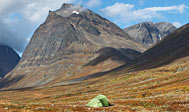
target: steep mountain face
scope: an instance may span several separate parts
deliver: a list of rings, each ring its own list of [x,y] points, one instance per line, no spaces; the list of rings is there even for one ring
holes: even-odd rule
[[[145,23],[140,23],[136,25],[126,28],[123,30],[126,32],[138,42],[148,47],[150,47],[152,45],[156,44],[158,42],[163,38],[175,30],[176,30],[176,27],[174,26],[170,23],[163,22],[157,23],[147,22],[143,22]]]
[[[74,75],[87,75],[92,74],[98,72],[109,70],[130,61],[136,57],[146,49],[143,46],[134,41],[130,36],[117,26],[111,22],[91,11],[80,6],[74,6],[70,4],[63,4],[59,10],[55,11],[50,11],[48,16],[46,20],[35,32],[29,44],[25,50],[22,58],[16,69],[8,75],[3,79],[2,84],[5,87],[11,86],[15,88],[37,86],[46,84],[51,82],[56,81],[60,82],[67,79]],[[98,64],[94,64],[94,60],[98,60]],[[118,54],[113,56],[112,57],[112,52]],[[117,57],[115,56],[120,56],[122,60]]]
[[[15,67],[18,63],[20,59],[19,55],[11,48],[5,45],[1,45],[0,43],[0,75],[1,79],[3,77]]]
[[[176,30],[167,36],[159,43],[150,49],[145,52],[139,57],[134,61],[128,65],[126,65],[122,68],[125,68],[130,67],[127,69],[132,70],[140,70],[153,68],[158,67],[163,65],[168,64],[178,59],[188,57],[189,55],[189,50],[188,52],[189,46],[189,24],[187,24],[185,25],[177,30]]]

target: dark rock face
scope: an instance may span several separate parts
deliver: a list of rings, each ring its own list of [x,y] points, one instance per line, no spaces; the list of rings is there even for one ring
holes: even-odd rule
[[[11,48],[5,45],[0,45],[0,77],[4,77],[4,75],[5,75],[13,69],[18,63],[20,59],[19,55]]]
[[[42,85],[54,80],[63,78],[69,76],[80,74],[85,74],[86,68],[92,65],[84,66],[88,63],[96,59],[100,55],[104,53],[98,52],[101,49],[108,47],[112,50],[107,51],[110,55],[112,52],[120,54],[116,56],[116,59],[120,56],[127,61],[132,59],[136,57],[141,53],[138,52],[142,52],[146,49],[144,47],[136,42],[126,33],[120,28],[111,22],[95,13],[90,10],[84,8],[80,6],[76,6],[69,4],[64,4],[59,10],[52,12],[51,10],[46,20],[35,32],[29,44],[25,50],[22,58],[16,69],[7,76],[2,84],[11,85],[9,82],[15,78],[20,76],[24,77],[18,83],[14,84],[14,88],[26,87],[37,86]],[[112,69],[116,65],[121,65],[114,63],[114,65],[110,66],[113,61],[109,61],[109,66],[104,69],[101,67],[96,72],[99,70]],[[106,60],[112,57],[106,54],[103,58],[103,63],[105,64]],[[125,51],[121,49],[131,49]],[[92,73],[90,71],[86,73]],[[104,65],[99,65],[100,66]]]
[[[166,36],[175,30],[176,30],[176,27],[169,23],[163,22],[157,23],[147,22],[143,22],[145,23],[140,23],[138,24],[124,29],[125,31],[126,32],[138,42],[139,42],[144,45],[148,47],[155,44],[165,37]]]

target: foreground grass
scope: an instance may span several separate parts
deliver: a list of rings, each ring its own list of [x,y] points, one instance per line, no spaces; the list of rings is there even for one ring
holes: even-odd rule
[[[78,84],[65,86],[51,87],[53,88],[47,87],[43,89],[24,90],[10,91],[4,91],[0,92],[0,112],[94,112],[122,112],[149,111],[178,111],[185,112],[189,111],[189,71],[176,72],[181,67],[189,67],[188,61],[184,60],[180,60],[175,63],[158,68],[149,70],[139,71],[141,72],[126,73],[122,72],[118,73],[112,73],[108,75],[101,77],[88,80]],[[114,106],[103,108],[90,108],[85,106],[90,99],[100,94],[106,95]]]

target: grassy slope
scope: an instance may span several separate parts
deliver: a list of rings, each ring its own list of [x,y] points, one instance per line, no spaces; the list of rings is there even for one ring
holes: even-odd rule
[[[36,89],[28,90],[6,91],[0,92],[0,112],[49,112],[76,112],[74,111],[83,112],[89,112],[93,111],[106,112],[136,111],[181,111],[185,112],[189,111],[189,71],[185,71],[178,73],[176,72],[179,67],[189,67],[189,57],[185,57],[187,58],[180,59],[168,65],[154,69],[146,70],[137,72],[129,73],[112,73],[105,76],[91,79],[84,81],[81,83],[73,85],[53,87],[53,88]],[[91,108],[85,107],[88,101],[94,97],[99,94],[103,94],[106,95],[114,106],[106,108]]]

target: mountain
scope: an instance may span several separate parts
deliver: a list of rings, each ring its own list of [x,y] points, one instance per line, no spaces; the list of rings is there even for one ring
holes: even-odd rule
[[[137,56],[146,49],[141,45],[136,42],[126,33],[120,28],[111,22],[88,9],[86,9],[80,6],[69,4],[63,4],[61,8],[55,11],[49,11],[49,14],[45,22],[37,29],[32,37],[30,42],[24,52],[21,60],[15,69],[5,77],[1,83],[4,87],[10,87],[17,88],[39,86],[41,85],[62,82],[69,79],[73,77],[85,76],[99,72],[106,71],[114,68],[123,64],[127,63],[137,57]]]
[[[8,46],[0,44],[0,75],[1,79],[3,77],[15,67],[18,63],[20,59],[19,55],[11,48]]]
[[[176,30],[176,27],[174,26],[170,23],[162,22],[158,23],[148,22],[142,22],[144,23],[140,23],[136,25],[126,28],[123,30],[126,32],[138,42],[148,47],[150,47],[150,46],[155,44],[161,40],[163,38],[175,30]]]
[[[153,47],[146,51],[141,55],[129,64],[124,65],[123,68],[128,68],[126,69],[132,71],[135,70],[141,70],[155,68],[164,65],[168,64],[178,59],[184,58],[189,56],[188,48],[189,50],[189,24],[187,24],[176,30],[164,38],[161,42],[157,43],[157,45],[153,46]]]
[[[25,110],[30,111],[39,111],[50,112],[54,111],[63,112],[105,112],[136,112],[134,111],[143,112],[189,112],[189,101],[188,97],[189,89],[189,51],[188,53],[189,45],[189,24],[187,24],[167,36],[161,41],[136,59],[135,61],[130,62],[130,67],[128,64],[123,66],[118,69],[114,70],[108,74],[98,77],[88,79],[79,83],[73,83],[62,86],[59,86],[47,88],[30,88],[20,89],[12,91],[0,91],[0,111],[4,112],[9,111],[21,111]],[[89,101],[100,94],[105,94],[109,101],[113,106],[108,107],[94,108],[90,108],[86,106]],[[111,51],[118,52],[111,48],[106,48],[98,51],[98,53],[103,53],[102,57],[107,57],[105,54],[109,53]],[[95,65],[97,63],[90,63],[91,65]],[[113,56],[115,60],[117,55]],[[108,67],[112,64],[109,64],[105,67]],[[104,59],[106,58],[99,58]]]

